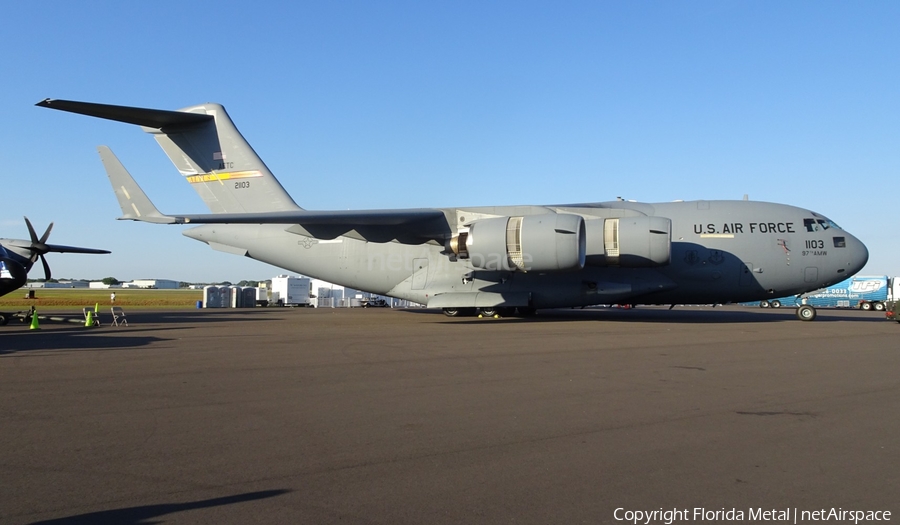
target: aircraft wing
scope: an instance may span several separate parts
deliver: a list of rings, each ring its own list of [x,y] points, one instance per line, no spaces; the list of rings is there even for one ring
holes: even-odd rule
[[[166,223],[183,224],[193,223],[202,224],[231,224],[235,223],[254,224],[296,224],[316,226],[394,226],[414,224],[437,219],[444,220],[444,213],[436,209],[402,209],[400,210],[377,210],[317,211],[303,210],[279,212],[245,213],[195,214],[163,215],[170,220]]]
[[[292,233],[324,239],[331,239],[344,235],[373,242],[387,242],[395,240],[409,244],[416,244],[428,241],[436,241],[442,245],[449,235],[449,228],[443,211],[436,209],[402,209],[395,210],[310,211],[306,210],[260,213],[179,214],[175,215],[161,215],[169,224],[277,224],[292,225],[285,229]],[[139,218],[124,218],[123,219],[142,220]],[[161,222],[155,218],[152,222]]]
[[[387,210],[329,210],[325,211],[297,210],[269,212],[195,214],[182,214],[168,215],[160,213],[134,179],[108,147],[100,146],[98,150],[123,213],[121,220],[132,220],[163,224],[275,224],[300,225],[317,237],[332,238],[355,230],[362,238],[379,241],[406,238],[442,241],[450,230],[444,212],[434,208]]]

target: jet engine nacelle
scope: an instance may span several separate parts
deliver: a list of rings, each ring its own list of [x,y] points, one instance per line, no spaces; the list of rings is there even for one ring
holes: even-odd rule
[[[512,217],[500,217],[478,220],[471,224],[468,232],[464,232],[450,241],[450,249],[462,259],[469,259],[473,267],[487,270],[512,270],[546,272],[577,270],[584,268],[586,253],[586,242],[584,220],[579,215],[549,213],[549,214]]]
[[[647,216],[631,216],[627,217],[586,220],[587,264],[597,266],[614,266],[631,268],[664,266],[669,264],[671,251],[671,220],[665,217]]]

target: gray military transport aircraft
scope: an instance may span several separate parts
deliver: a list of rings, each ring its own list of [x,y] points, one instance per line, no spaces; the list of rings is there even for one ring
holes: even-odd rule
[[[480,313],[531,315],[536,309],[611,304],[699,304],[753,301],[809,292],[843,280],[861,270],[869,256],[865,245],[820,213],[787,205],[746,201],[682,201],[649,204],[621,200],[580,204],[343,211],[312,211],[299,208],[242,136],[221,105],[209,103],[172,111],[48,99],[36,105],[138,125],[153,136],[184,178],[198,193],[212,213],[167,215],[160,213],[108,147],[99,146],[99,153],[126,219],[165,224],[203,224],[182,233],[220,251],[250,257],[291,271],[361,290],[422,303],[452,316]],[[814,320],[817,311],[805,304],[796,310],[800,320]]]
[[[20,288],[26,284],[28,273],[34,264],[40,259],[44,269],[45,279],[51,279],[51,271],[43,255],[50,252],[69,253],[106,254],[111,252],[104,250],[50,244],[46,243],[54,223],[51,223],[39,239],[30,221],[25,217],[25,222],[30,235],[30,240],[14,239],[0,239],[0,297]],[[5,325],[9,321],[10,315],[0,312],[0,325]]]

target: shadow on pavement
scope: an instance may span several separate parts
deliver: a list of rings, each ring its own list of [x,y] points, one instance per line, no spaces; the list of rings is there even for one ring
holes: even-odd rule
[[[290,492],[289,490],[282,489],[247,493],[192,502],[150,505],[101,511],[60,518],[36,522],[31,525],[52,525],[99,524],[144,525],[158,522],[149,519],[183,511],[229,505],[274,497]]]
[[[818,317],[812,322],[799,321],[793,309],[784,309],[780,311],[768,311],[710,308],[704,310],[694,309],[639,308],[630,309],[611,308],[569,309],[556,309],[540,310],[532,317],[503,317],[499,319],[470,317],[460,318],[445,318],[447,323],[522,322],[536,323],[553,322],[591,321],[635,322],[646,323],[684,323],[697,324],[794,322],[812,325],[823,323],[842,321],[849,322],[866,322],[885,323],[883,315],[866,316],[862,315],[845,314],[832,310],[828,311],[818,310]],[[409,310],[416,313],[420,311]]]
[[[154,336],[134,336],[122,331],[118,336],[111,337],[102,333],[88,329],[60,329],[37,332],[22,331],[0,335],[0,357],[25,351],[46,350],[67,350],[80,349],[103,350],[121,350],[131,348],[147,346],[155,342],[169,340]]]
[[[127,317],[130,325],[144,323],[160,323],[164,324],[183,323],[240,322],[267,320],[284,320],[283,316],[278,312],[261,309],[217,309],[213,310],[163,311],[127,311]],[[108,315],[101,319],[105,321],[111,319]]]

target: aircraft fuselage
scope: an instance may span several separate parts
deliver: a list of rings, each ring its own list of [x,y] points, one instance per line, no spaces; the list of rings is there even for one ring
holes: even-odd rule
[[[303,274],[353,288],[429,304],[439,295],[464,297],[473,294],[526,294],[534,308],[620,303],[666,304],[740,302],[803,293],[841,281],[860,270],[869,256],[864,244],[826,218],[809,210],[786,205],[747,201],[699,201],[650,204],[616,201],[604,203],[541,207],[452,208],[443,210],[453,230],[449,237],[483,219],[519,215],[569,214],[583,217],[587,234],[586,261],[583,268],[558,271],[522,271],[505,268],[486,270],[448,252],[447,246],[432,242],[417,244],[366,241],[349,234],[327,239],[301,234],[296,226],[287,231],[284,225],[205,225],[185,231],[185,235],[209,243],[214,249],[241,254]],[[591,239],[600,236],[606,218],[659,217],[672,221],[668,237],[668,256],[663,264],[631,264],[606,260],[603,245]]]

